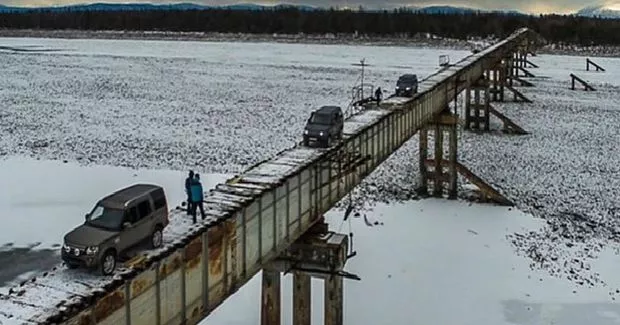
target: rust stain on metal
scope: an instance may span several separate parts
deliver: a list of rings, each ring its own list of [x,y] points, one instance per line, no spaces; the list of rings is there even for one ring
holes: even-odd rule
[[[185,261],[187,269],[191,269],[197,267],[201,260],[202,246],[202,240],[200,236],[189,243],[185,250]]]
[[[113,313],[120,308],[124,306],[126,297],[122,291],[124,287],[122,287],[110,293],[99,300],[97,302],[93,312],[95,317],[96,321],[102,320],[109,316]]]
[[[174,255],[174,257],[167,263],[162,264],[160,271],[160,274],[161,278],[164,278],[175,271],[180,268],[182,262],[182,258],[178,255]]]
[[[209,246],[214,245],[218,243],[222,240],[223,234],[222,227],[223,226],[219,225],[216,227],[210,228],[208,231],[208,244]]]
[[[85,313],[81,314],[77,320],[77,325],[90,325],[91,323],[91,314],[89,313],[83,314]]]
[[[135,297],[139,295],[152,285],[153,281],[149,280],[147,276],[146,279],[144,278],[141,279],[139,278],[133,280],[131,286],[131,293],[132,297]]]
[[[224,229],[219,226],[210,229],[208,234],[209,244],[209,264],[208,262],[209,273],[213,276],[218,276],[222,273],[223,265],[223,256],[222,251],[224,235]]]

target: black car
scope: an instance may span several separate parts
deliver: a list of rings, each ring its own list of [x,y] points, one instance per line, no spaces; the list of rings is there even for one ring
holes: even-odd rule
[[[304,145],[308,146],[312,143],[317,143],[324,147],[330,147],[333,141],[342,139],[343,135],[344,118],[341,107],[337,106],[322,106],[321,108],[313,112],[308,120],[304,130],[303,141]]]
[[[396,87],[395,92],[396,96],[401,97],[411,97],[418,92],[418,82],[417,75],[413,74],[406,74],[399,77]]]

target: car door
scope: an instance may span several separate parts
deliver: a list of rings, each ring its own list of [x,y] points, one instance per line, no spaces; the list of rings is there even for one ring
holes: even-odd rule
[[[137,205],[132,203],[125,211],[125,217],[123,221],[123,228],[120,234],[120,241],[117,245],[120,251],[124,251],[134,245],[134,240],[138,235],[138,228],[136,228],[136,223],[139,217],[138,214]],[[124,227],[125,223],[131,224],[128,227]]]
[[[150,238],[153,228],[153,218],[154,220],[153,206],[151,200],[149,196],[144,196],[146,197],[141,198],[137,206],[138,214],[139,219],[135,226],[137,229],[136,237],[135,239],[137,243]]]
[[[331,117],[331,123],[330,134],[333,140],[338,138],[338,126],[339,128],[338,121],[338,113],[336,112],[334,112]]]

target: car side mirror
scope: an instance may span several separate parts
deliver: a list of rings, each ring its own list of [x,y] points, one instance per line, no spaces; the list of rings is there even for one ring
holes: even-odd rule
[[[124,229],[128,228],[131,228],[132,226],[133,225],[129,222],[125,222],[123,223],[123,227]]]

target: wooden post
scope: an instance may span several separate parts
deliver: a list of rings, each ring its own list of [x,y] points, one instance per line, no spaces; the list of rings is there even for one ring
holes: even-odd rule
[[[489,105],[490,97],[489,84],[488,80],[480,78],[471,88],[474,93],[474,101],[466,100],[465,119],[465,129],[475,129],[480,130],[483,122],[485,126],[485,130],[488,130],[490,124],[489,121]]]
[[[300,272],[293,272],[293,324],[300,325],[311,325],[311,278],[309,274]]]
[[[343,312],[344,307],[343,290],[343,278],[340,276],[331,276],[324,280],[324,290],[325,294],[324,301],[324,325],[343,325],[344,321]]]
[[[262,277],[261,318],[261,325],[280,325],[281,315],[281,301],[280,272],[276,271],[266,270],[262,270]]]
[[[425,124],[420,130],[419,143],[419,182],[418,195],[428,195],[428,169],[426,163],[428,156],[428,128]]]
[[[434,197],[441,197],[443,193],[443,183],[441,179],[443,174],[443,168],[442,164],[443,160],[443,130],[441,124],[436,123],[433,125],[434,129],[434,158],[435,163],[434,168],[433,193]]]

